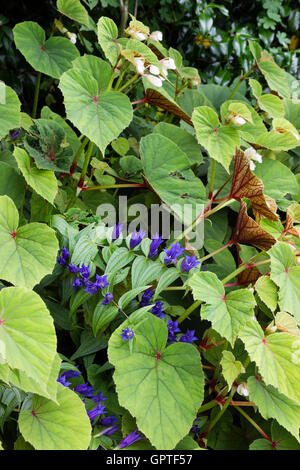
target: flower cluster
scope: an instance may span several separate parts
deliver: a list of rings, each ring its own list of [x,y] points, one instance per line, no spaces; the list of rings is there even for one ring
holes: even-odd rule
[[[262,156],[252,147],[250,147],[246,149],[244,153],[246,157],[248,157],[250,161],[250,170],[253,171],[255,170],[256,166],[254,162],[262,163]]]
[[[176,321],[169,321],[167,326],[168,330],[168,342],[171,344],[178,341],[179,338],[179,342],[183,342],[191,344],[196,340],[198,339],[195,335],[194,337],[195,330],[187,330],[187,332],[178,338],[178,332],[180,335],[181,331],[178,326],[178,322]]]
[[[108,286],[107,275],[99,276],[101,275],[96,274],[96,280],[93,282],[90,281],[90,266],[85,266],[84,264],[80,267],[68,262],[70,257],[68,249],[64,246],[61,250],[61,256],[57,256],[57,262],[62,265],[67,265],[68,270],[73,274],[77,274],[77,276],[74,280],[72,285],[76,291],[81,287],[85,286],[85,291],[91,295],[99,290],[101,290]],[[113,294],[107,293],[102,304],[107,305],[113,298]]]
[[[138,429],[135,429],[135,430],[124,438],[120,443],[118,447],[120,449],[127,447],[131,445],[139,440],[143,439],[143,437],[138,431]]]
[[[154,294],[151,287],[150,286],[143,294],[140,302],[139,305],[141,307],[147,306],[151,304],[152,298]],[[163,306],[163,302],[161,301],[156,301],[151,311],[153,314],[159,318],[163,318],[166,316],[162,311]]]
[[[164,250],[166,254],[165,258],[164,259],[164,263],[167,265],[172,264],[170,263],[176,264],[178,260],[176,259],[184,252],[184,248],[181,248],[179,242],[177,242],[172,244],[170,248]],[[187,272],[191,269],[197,267],[200,263],[200,261],[197,261],[195,256],[190,256],[186,255],[181,264],[181,272]]]
[[[167,78],[165,78],[168,74],[168,70],[175,70],[176,68],[175,62],[172,58],[168,57],[161,59],[159,62],[161,66],[162,74],[159,67],[152,64],[146,65],[146,58],[142,56],[138,56],[133,59],[133,63],[136,69],[137,73],[144,77],[148,80],[150,84],[157,87],[161,87],[163,81]]]

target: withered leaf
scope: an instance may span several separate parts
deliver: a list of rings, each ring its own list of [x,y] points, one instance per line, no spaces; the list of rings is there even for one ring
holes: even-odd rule
[[[156,90],[151,88],[147,88],[145,96],[147,102],[157,107],[159,107],[165,110],[178,117],[189,124],[189,125],[193,126],[190,116],[181,108],[177,105],[175,101],[169,99],[162,94]]]
[[[248,216],[247,211],[247,207],[246,203],[242,201],[233,237],[234,243],[239,243],[251,245],[255,246],[263,250],[269,250],[276,241],[276,239],[270,234],[261,228],[252,218]]]
[[[287,208],[286,215],[286,220],[284,234],[289,234],[294,236],[298,238],[300,238],[299,233],[296,228],[293,227],[293,218],[288,209]]]
[[[261,274],[256,266],[252,266],[252,267],[246,269],[241,272],[238,276],[238,283],[241,285],[247,286],[255,283],[260,276]],[[240,252],[241,250],[239,245],[237,243],[238,259],[238,265],[242,264],[242,260],[240,257]]]
[[[230,197],[240,201],[243,197],[250,199],[253,210],[258,212],[260,215],[276,221],[278,220],[278,215],[274,211],[274,204],[269,202],[269,199],[263,193],[264,186],[262,181],[250,170],[250,162],[248,158],[241,149],[237,149],[236,151],[234,163],[234,171],[231,188]]]

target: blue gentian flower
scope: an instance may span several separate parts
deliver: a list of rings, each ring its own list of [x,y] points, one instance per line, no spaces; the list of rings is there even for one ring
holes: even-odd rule
[[[72,384],[70,383],[72,382],[67,382],[66,379],[67,378],[63,375],[59,375],[59,378],[58,376],[57,382],[61,383],[63,386],[67,387]]]
[[[159,301],[156,301],[154,306],[151,311],[152,311],[153,314],[159,318],[162,318],[166,316],[164,313],[162,313],[163,302]]]
[[[88,266],[86,266],[83,264],[79,269],[78,267],[78,271],[85,280],[87,280],[89,278],[90,274],[89,264]]]
[[[100,433],[103,435],[110,436],[116,432],[119,428],[119,425],[115,425],[110,427],[109,427],[105,430]]]
[[[103,414],[107,411],[105,411],[106,406],[105,405],[101,405],[101,403],[99,403],[95,408],[91,410],[87,413],[91,421],[93,420],[102,414]]]
[[[150,305],[152,297],[153,297],[154,293],[152,290],[151,286],[150,288],[146,289],[146,290],[143,294],[139,305],[141,306],[139,307],[143,307],[149,305]]]
[[[122,329],[121,338],[122,336],[123,340],[129,340],[133,338],[134,336],[134,332],[127,327],[126,329]]]
[[[109,283],[107,281],[107,275],[100,276],[96,274],[96,278],[95,285],[96,285],[98,289],[103,289],[109,285]]]
[[[62,374],[68,379],[73,378],[73,377],[77,377],[81,375],[81,372],[79,371],[70,370],[66,371]],[[78,369],[78,366],[74,366],[77,367]]]
[[[192,331],[187,330],[187,332],[183,335],[181,336],[180,341],[181,342],[183,342],[191,344],[194,343],[192,342],[198,339],[198,338],[194,336],[195,330],[190,330]]]
[[[74,391],[78,392],[79,393],[84,396],[84,397],[89,398],[93,397],[93,394],[95,391],[89,384],[87,381],[86,383],[78,385],[74,387]]]
[[[112,415],[112,416],[105,417],[101,419],[100,424],[100,425],[105,426],[110,426],[114,425],[118,421],[115,416],[116,415]]]
[[[196,256],[185,256],[185,257],[181,264],[181,271],[183,272],[187,272],[191,269],[196,267],[201,262],[196,260]]]
[[[141,439],[143,439],[143,437],[139,432],[138,434],[138,429],[135,429],[135,430],[123,439],[120,443],[118,447],[120,449],[127,447],[131,445],[135,442]]]
[[[151,258],[152,258],[158,254],[158,249],[161,243],[165,242],[164,241],[161,235],[159,238],[158,233],[156,233],[151,243],[149,252],[148,257]]]
[[[75,278],[75,279],[72,284],[72,285],[75,289],[77,291],[79,287],[83,286],[85,285],[83,280],[80,278]]]
[[[107,400],[107,399],[108,398],[104,397],[102,392],[97,393],[95,396],[90,396],[89,398],[95,402],[97,403],[100,402]]]
[[[177,243],[172,244],[170,248],[168,249],[164,249],[164,250],[166,254],[164,261],[164,262],[166,265],[172,263],[176,264],[177,260],[177,257],[183,253],[184,249],[185,248],[181,248],[179,242],[175,242]]]
[[[113,299],[113,294],[111,293],[107,293],[104,298],[103,302],[101,303],[104,305],[108,305]]]
[[[20,134],[21,134],[22,130],[23,129],[19,128],[17,130],[12,133],[10,137],[11,141],[15,140]]]
[[[121,231],[122,233],[123,228],[123,224],[117,223],[114,227],[112,234],[112,239],[114,240],[119,238]]]
[[[79,268],[75,265],[71,263],[69,265],[68,263],[68,268],[71,273],[77,273]]]
[[[142,230],[137,231],[139,232],[133,232],[131,236],[130,243],[130,249],[134,249],[136,246],[140,244],[142,240],[145,236],[146,234],[147,233]]]
[[[171,322],[173,321],[169,321],[167,326],[168,330],[168,342],[171,344],[175,342],[177,342],[177,337],[176,333],[178,333],[181,331],[178,326],[178,322],[177,321]]]
[[[67,261],[69,258],[69,252],[67,248],[63,246],[62,250],[61,248],[62,257]]]

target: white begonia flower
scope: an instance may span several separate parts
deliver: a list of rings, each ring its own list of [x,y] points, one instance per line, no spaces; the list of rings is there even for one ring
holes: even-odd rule
[[[237,116],[233,116],[231,119],[234,124],[238,126],[244,125],[246,122],[246,121],[242,116],[236,115]]]
[[[243,396],[245,396],[245,397],[249,395],[249,391],[246,383],[242,383],[238,385],[237,389],[237,393]]]
[[[161,31],[155,31],[150,34],[150,39],[152,39],[154,41],[162,41],[163,37],[163,35]]]
[[[154,65],[151,64],[149,68],[150,73],[154,75],[159,75],[160,73],[160,71],[158,67]]]
[[[157,87],[161,87],[162,85],[162,81],[161,77],[156,76],[152,75],[145,75],[146,78],[150,83],[151,84]]]
[[[77,38],[76,34],[74,33],[68,32],[67,35],[70,40],[72,44],[76,44]]]
[[[162,67],[168,70],[169,69],[175,70],[176,68],[176,66],[173,58],[168,58],[170,57],[166,58],[165,58],[160,61]]]
[[[250,158],[250,159],[255,161],[259,163],[262,163],[262,156],[252,147],[250,147],[246,149],[244,153],[246,157]],[[250,163],[251,165],[251,162]]]
[[[144,74],[145,68],[144,61],[145,63],[145,58],[141,57],[135,57],[133,60],[135,66],[138,73],[142,75]]]
[[[250,160],[250,170],[253,171],[255,170],[256,166],[254,162],[252,161],[254,160]]]

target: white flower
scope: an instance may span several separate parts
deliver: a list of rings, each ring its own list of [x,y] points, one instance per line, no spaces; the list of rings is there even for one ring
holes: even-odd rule
[[[159,75],[160,73],[159,68],[156,66],[151,64],[149,68],[150,73],[154,75]]]
[[[244,153],[248,158],[252,158],[256,153],[256,150],[252,147],[247,148],[244,152]]]
[[[160,61],[160,62],[164,68],[169,69],[175,70],[176,68],[176,66],[173,58],[165,58]]]
[[[234,124],[238,126],[244,125],[246,122],[246,121],[242,116],[236,115],[237,116],[233,116],[231,119]]]
[[[147,34],[144,33],[140,31],[136,30],[132,28],[128,30],[127,29],[127,33],[133,38],[138,40],[143,41],[146,39],[147,39]]]
[[[254,162],[252,161],[254,160],[250,160],[250,170],[253,171],[255,170],[256,166]]]
[[[152,39],[154,41],[162,41],[163,37],[163,35],[161,31],[155,31],[150,34],[150,39]]]
[[[238,385],[237,389],[237,393],[243,396],[245,396],[245,397],[249,395],[249,391],[246,383],[242,383]]]
[[[161,77],[156,76],[152,75],[145,75],[145,76],[150,83],[151,84],[157,87],[161,87],[162,85],[162,81]]]
[[[142,75],[144,74],[145,68],[144,61],[145,63],[145,58],[141,57],[135,57],[133,60],[135,66],[138,73]]]
[[[76,44],[77,37],[75,33],[72,33],[68,32],[67,35],[70,40],[72,44]]]

